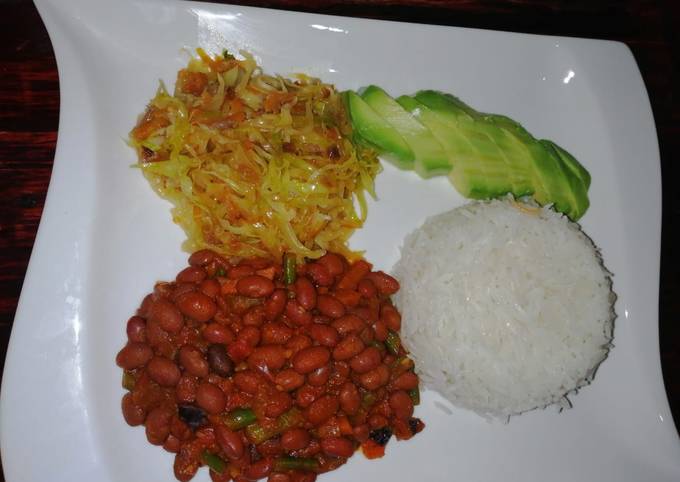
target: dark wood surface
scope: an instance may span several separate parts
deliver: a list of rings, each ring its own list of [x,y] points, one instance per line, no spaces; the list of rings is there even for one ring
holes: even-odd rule
[[[303,11],[469,27],[618,40],[630,46],[641,69],[652,104],[660,143],[663,185],[663,218],[660,309],[660,345],[665,384],[676,424],[680,423],[680,260],[678,255],[680,215],[680,191],[674,183],[680,179],[678,150],[680,143],[680,109],[678,84],[680,7],[676,0],[379,0],[370,1],[346,0],[273,0],[262,2],[229,2]],[[54,55],[48,35],[32,3],[25,0],[0,0],[0,373],[3,365],[17,303],[41,214],[50,177],[57,134],[59,107],[59,84]],[[0,469],[0,482],[4,480]]]

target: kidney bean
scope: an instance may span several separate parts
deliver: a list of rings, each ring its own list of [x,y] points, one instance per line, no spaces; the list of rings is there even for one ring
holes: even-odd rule
[[[179,414],[175,414],[172,419],[170,426],[170,434],[175,437],[179,440],[182,441],[190,439],[193,435],[191,427],[184,421],[182,419]]]
[[[235,336],[231,329],[218,323],[213,322],[204,325],[202,332],[203,338],[210,343],[215,343],[228,344],[234,342]]]
[[[369,278],[364,278],[359,282],[357,286],[357,290],[360,295],[366,298],[373,298],[377,296],[377,288]]]
[[[365,423],[353,427],[353,435],[357,442],[362,443],[368,439],[370,434],[370,427]]]
[[[146,340],[146,323],[144,319],[139,316],[132,316],[128,321],[126,327],[126,331],[129,341],[133,342],[144,343]]]
[[[186,372],[197,377],[207,377],[209,372],[209,366],[208,362],[204,357],[200,350],[190,345],[183,345],[179,351],[179,360],[181,365],[185,368]]]
[[[264,412],[265,416],[271,418],[276,418],[289,410],[293,402],[289,394],[284,392],[275,391],[269,395],[266,401]]]
[[[317,260],[317,263],[325,266],[331,276],[335,277],[343,273],[345,268],[342,258],[336,254],[328,252],[323,256]]]
[[[291,369],[287,369],[281,371],[275,376],[274,381],[276,385],[281,387],[285,391],[291,391],[296,389],[303,385],[305,380],[304,376],[295,371]]]
[[[146,370],[150,378],[161,386],[171,387],[177,384],[181,376],[180,368],[171,360],[167,358],[159,356],[155,356],[147,364]]]
[[[320,346],[312,346],[299,351],[294,356],[292,360],[292,366],[298,373],[305,374],[309,373],[327,364],[330,359],[331,354],[327,347]]]
[[[299,277],[295,282],[295,297],[299,304],[306,310],[311,311],[316,306],[317,300],[317,293],[315,287],[309,279],[305,277]]]
[[[270,370],[280,370],[286,362],[286,356],[284,348],[279,345],[263,345],[255,348],[248,358],[248,363],[251,368],[254,368]]]
[[[208,296],[201,292],[193,291],[195,292],[186,293],[177,300],[177,306],[182,313],[182,314],[199,322],[206,322],[213,318],[217,310],[217,306],[213,300]]]
[[[206,272],[202,267],[189,266],[178,273],[175,280],[179,283],[199,283],[203,281],[207,276]]]
[[[353,334],[350,334],[339,342],[333,350],[333,358],[336,360],[347,360],[360,353],[364,348],[364,344],[359,337]]]
[[[214,279],[207,279],[202,281],[199,286],[199,290],[207,296],[213,299],[221,292],[221,288],[219,282]]]
[[[247,326],[259,326],[263,324],[265,317],[265,313],[263,305],[255,305],[247,310],[242,319],[243,324]]]
[[[348,307],[354,307],[358,306],[361,300],[361,295],[357,291],[342,289],[337,289],[332,293],[334,297],[338,300],[344,305]]]
[[[273,465],[273,459],[269,457],[264,457],[256,462],[252,463],[245,469],[244,474],[246,479],[251,480],[256,480],[261,479],[267,477],[270,473],[272,469]]]
[[[286,304],[285,311],[286,317],[296,324],[302,326],[307,325],[312,322],[312,315],[301,306],[297,300],[291,299]]]
[[[176,306],[165,298],[160,298],[156,300],[149,306],[148,315],[149,320],[155,321],[164,330],[171,333],[178,333],[184,325],[184,321],[180,312]]]
[[[371,344],[374,340],[374,332],[372,328],[368,326],[366,326],[359,334],[359,338],[367,345]]]
[[[187,375],[183,375],[178,382],[175,390],[175,394],[176,398],[179,403],[192,403],[195,401],[197,386],[198,388],[198,382],[197,378]]]
[[[349,366],[346,362],[342,361],[333,361],[333,371],[329,380],[329,384],[334,387],[340,386],[347,380],[349,376],[351,371]]]
[[[325,385],[330,377],[332,370],[330,365],[325,365],[319,368],[318,368],[307,375],[307,380],[309,384],[316,386],[321,386]]]
[[[208,347],[207,354],[208,363],[212,371],[219,376],[225,378],[231,376],[234,370],[232,361],[228,355],[225,346],[221,344],[212,344]]]
[[[394,380],[391,383],[391,388],[398,390],[411,390],[417,388],[419,383],[419,379],[415,373],[409,371],[400,375]]]
[[[230,279],[236,280],[247,276],[255,274],[255,268],[251,266],[247,265],[241,265],[231,268],[228,272],[227,277]]]
[[[381,342],[385,341],[387,337],[389,332],[386,324],[383,320],[379,320],[372,323],[372,327],[375,339]]]
[[[175,305],[179,299],[186,294],[197,290],[197,287],[195,283],[177,283],[174,288],[170,294],[169,299]]]
[[[368,419],[368,424],[371,429],[377,429],[385,427],[389,425],[389,420],[385,416],[378,414],[372,414]]]
[[[220,413],[225,409],[226,401],[226,397],[223,391],[217,386],[207,382],[203,382],[198,387],[196,393],[196,404],[210,414],[216,415]]]
[[[264,303],[265,316],[268,320],[272,321],[279,317],[283,312],[286,306],[287,299],[287,292],[282,289],[276,289],[271,295]]]
[[[126,393],[122,399],[121,405],[124,418],[127,423],[131,426],[136,426],[140,425],[145,422],[146,417],[146,413],[144,409],[134,404],[133,399],[132,393]]]
[[[273,457],[283,455],[284,451],[281,446],[280,442],[278,438],[273,438],[261,443],[257,446],[257,451],[261,456],[266,457]]]
[[[264,344],[278,344],[283,345],[293,336],[293,330],[284,324],[276,322],[268,322],[263,325],[261,331],[261,342]]]
[[[309,326],[309,333],[313,340],[320,344],[331,348],[338,344],[339,339],[339,335],[336,329],[331,326],[320,324],[315,323]]]
[[[219,424],[215,424],[214,427],[216,440],[224,453],[230,460],[238,460],[244,455],[244,445],[240,435],[228,429],[225,425]]]
[[[365,277],[371,280],[379,292],[384,295],[391,295],[395,293],[399,290],[400,286],[398,281],[393,277],[381,271],[369,273]]]
[[[337,319],[332,322],[332,326],[336,329],[341,336],[343,336],[349,333],[358,333],[365,327],[365,323],[362,319],[357,316],[353,314],[348,314]]]
[[[307,430],[300,428],[293,428],[284,432],[281,436],[281,446],[284,450],[289,452],[299,450],[304,448],[310,443],[310,436]]]
[[[271,472],[267,480],[267,482],[292,482],[291,478],[288,474],[281,472]]]
[[[387,304],[382,306],[381,311],[381,315],[380,319],[385,323],[388,328],[394,331],[399,331],[401,327],[401,316],[397,310],[392,306]]]
[[[275,289],[274,283],[269,279],[259,275],[248,275],[239,279],[236,285],[236,290],[240,295],[252,298],[261,298],[269,296]]]
[[[361,375],[359,379],[360,384],[367,390],[376,390],[389,382],[390,373],[389,368],[384,364],[382,364],[370,371]]]
[[[357,388],[352,382],[346,382],[341,387],[338,396],[341,409],[348,415],[353,415],[360,409],[361,397]]]
[[[305,385],[298,389],[295,395],[296,397],[296,404],[301,407],[306,408],[310,406],[315,400],[323,394],[325,390],[324,387],[318,387],[310,385]]]
[[[174,413],[168,408],[163,405],[152,410],[148,415],[146,419],[145,426],[146,435],[149,442],[154,445],[162,445],[167,438],[170,432],[170,424]]]
[[[372,323],[378,319],[377,312],[378,310],[373,310],[369,307],[362,306],[351,309],[351,313],[358,317],[366,322]],[[376,311],[375,315],[374,311]]]
[[[153,356],[153,351],[146,343],[133,342],[128,344],[120,350],[116,357],[116,361],[117,365],[126,370],[131,370],[146,365]]]
[[[306,411],[307,420],[316,426],[320,425],[336,413],[339,407],[338,398],[326,395],[316,399],[315,401],[310,404]]]
[[[187,262],[192,266],[204,266],[212,262],[215,258],[215,253],[212,251],[207,249],[203,249],[192,253]]]
[[[243,341],[249,346],[254,347],[258,345],[260,341],[261,337],[260,331],[257,327],[249,326],[245,326],[239,333],[237,339]]]
[[[234,374],[233,381],[237,388],[242,391],[251,394],[256,394],[259,388],[262,384],[262,379],[254,373],[250,371],[244,371]]]
[[[406,391],[402,390],[398,390],[390,394],[389,399],[389,405],[393,413],[398,419],[407,420],[413,415],[414,408],[412,400]]]
[[[327,287],[333,285],[334,278],[329,272],[327,267],[322,264],[316,263],[312,263],[306,266],[306,272],[307,274],[317,286],[322,286]]]
[[[153,294],[149,294],[144,297],[144,298],[137,312],[138,315],[144,318],[148,318],[148,312],[149,308],[153,302],[154,300],[154,296]]]
[[[181,441],[177,438],[171,434],[170,434],[166,440],[163,444],[163,448],[167,451],[171,453],[178,453],[181,446]]]
[[[358,260],[350,266],[349,270],[347,270],[337,284],[337,288],[348,289],[355,289],[363,277],[370,272],[371,265],[364,260]]]
[[[293,471],[291,474],[291,482],[315,482],[317,478],[317,474],[313,472],[305,471]]]
[[[321,447],[324,453],[329,456],[334,457],[348,458],[352,456],[355,450],[354,444],[349,439],[342,437],[330,437],[321,440]]]
[[[146,334],[147,342],[153,347],[157,347],[169,341],[169,333],[163,329],[157,321],[148,317],[146,325]]]
[[[346,314],[346,307],[337,299],[330,295],[326,295],[322,294],[317,297],[317,308],[320,313],[331,318],[339,318]]]
[[[293,336],[286,344],[286,348],[290,350],[294,354],[312,345],[312,340],[306,335],[299,334]]]
[[[378,349],[372,346],[369,346],[360,353],[351,358],[350,363],[350,368],[357,373],[362,374],[374,369],[381,363],[382,355]]]
[[[165,299],[169,298],[172,294],[173,289],[173,285],[168,282],[157,282],[154,287],[153,297],[153,301],[160,299]]]

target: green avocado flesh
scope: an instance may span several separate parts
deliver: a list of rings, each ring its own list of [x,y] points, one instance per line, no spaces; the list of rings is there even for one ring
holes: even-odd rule
[[[511,194],[516,197],[531,196],[541,205],[550,204],[573,220],[579,219],[589,207],[587,192],[591,181],[588,171],[568,152],[550,140],[537,140],[517,122],[503,115],[480,113],[452,95],[432,90],[422,90],[412,96],[402,95],[395,100],[379,87],[372,85],[362,91],[361,95],[351,92],[347,92],[347,103],[355,134],[376,148],[381,155],[403,169],[413,169],[423,178],[447,174],[450,181],[463,196],[475,199],[487,199]]]

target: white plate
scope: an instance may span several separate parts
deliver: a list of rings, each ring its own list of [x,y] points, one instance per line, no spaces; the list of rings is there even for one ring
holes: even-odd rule
[[[610,42],[415,25],[171,1],[38,0],[38,5],[57,54],[61,91],[61,118],[52,182],[16,317],[4,375],[0,415],[3,464],[8,482],[67,481],[172,481],[172,455],[148,444],[141,428],[128,428],[120,414],[120,371],[112,361],[125,340],[124,323],[156,280],[170,278],[184,265],[187,255],[178,249],[184,236],[170,220],[169,205],[155,196],[133,164],[135,154],[123,143],[128,131],[155,91],[159,77],[172,87],[176,71],[186,63],[187,51],[199,46],[212,50],[245,48],[254,53],[267,71],[285,74],[301,71],[318,75],[344,89],[376,83],[396,95],[430,87],[452,92],[480,110],[503,113],[521,121],[533,134],[554,140],[575,154],[592,173],[591,207],[581,223],[602,251],[618,294],[615,347],[591,385],[572,398],[575,407],[560,414],[551,409],[524,414],[507,425],[489,423],[468,412],[450,407],[434,393],[426,392],[416,413],[428,424],[425,431],[407,443],[390,443],[385,458],[370,462],[358,454],[343,468],[320,478],[326,481],[352,480],[567,481],[680,481],[680,445],[664,393],[659,362],[657,313],[660,231],[660,171],[654,124],[644,85],[631,53],[624,45]],[[368,224],[352,240],[380,268],[389,269],[396,260],[401,239],[428,216],[464,202],[442,178],[426,182],[387,166],[376,182],[380,200],[371,206]],[[205,469],[195,480],[208,481]]]

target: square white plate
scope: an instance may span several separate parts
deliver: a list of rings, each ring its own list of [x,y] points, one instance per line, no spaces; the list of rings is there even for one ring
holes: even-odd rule
[[[211,51],[248,49],[268,72],[286,74],[301,71],[322,77],[343,89],[376,83],[395,95],[430,87],[454,93],[479,110],[506,114],[522,122],[537,137],[553,139],[573,153],[592,172],[591,205],[581,224],[601,249],[618,295],[614,350],[601,367],[593,384],[572,398],[574,408],[558,414],[555,410],[536,411],[514,418],[509,425],[488,422],[468,412],[451,407],[434,392],[426,392],[416,414],[428,424],[426,430],[409,442],[390,443],[385,458],[369,462],[358,454],[343,468],[320,478],[326,481],[352,480],[563,481],[680,481],[680,445],[663,389],[659,360],[657,307],[660,234],[660,170],[654,123],[644,85],[631,53],[622,43],[384,22],[175,1],[36,0],[56,51],[60,76],[61,108],[58,144],[48,198],[16,317],[3,382],[0,415],[3,464],[8,482],[67,481],[172,481],[172,455],[148,444],[142,428],[128,428],[120,414],[120,371],[112,361],[125,339],[124,323],[156,280],[172,278],[188,257],[179,248],[184,235],[171,221],[168,204],[156,197],[133,164],[136,157],[123,140],[162,78],[170,86],[192,50],[199,45]],[[379,200],[370,206],[369,221],[351,242],[382,270],[392,267],[404,236],[430,215],[464,203],[444,179],[425,181],[387,166],[376,182]],[[195,480],[208,481],[205,469]]]

